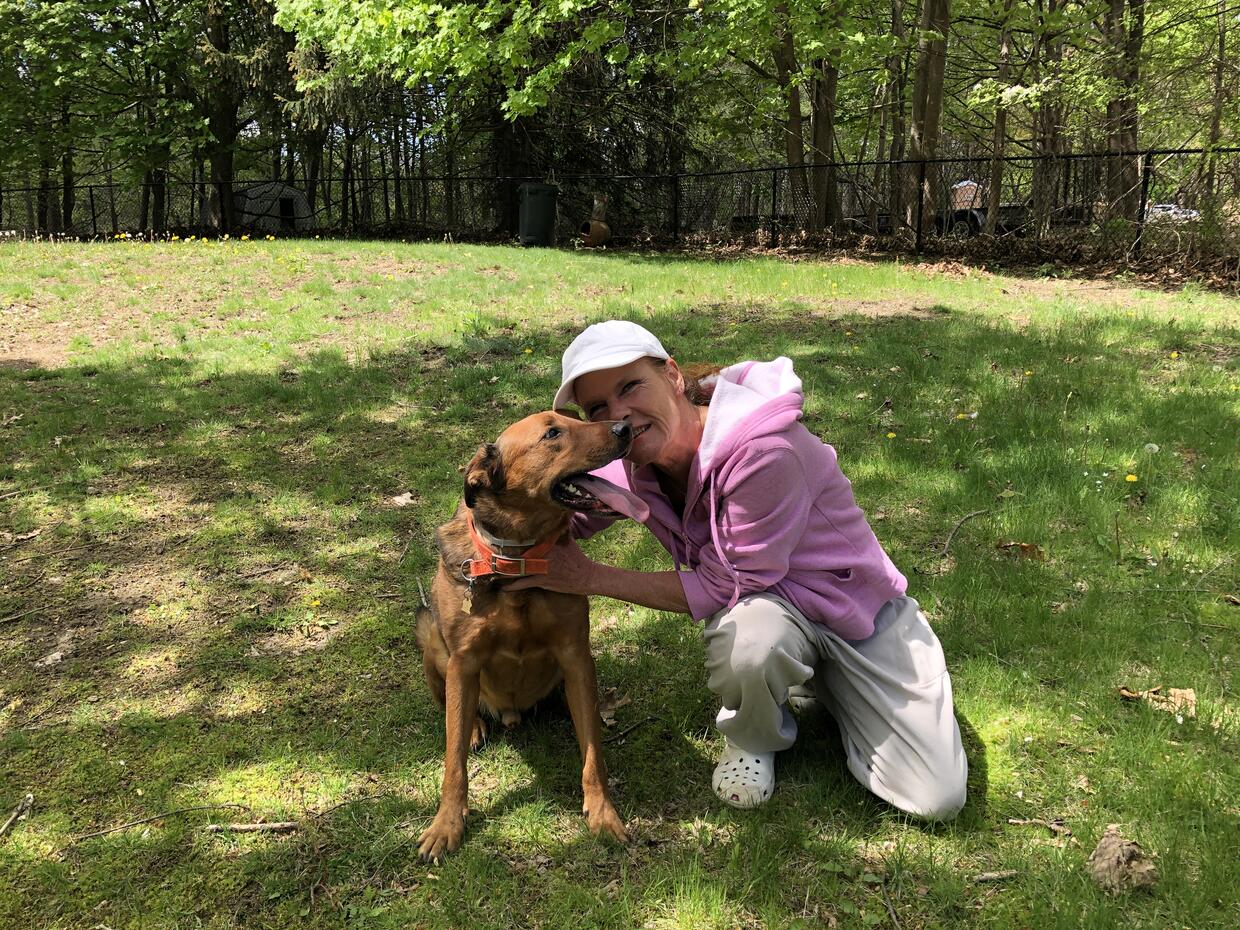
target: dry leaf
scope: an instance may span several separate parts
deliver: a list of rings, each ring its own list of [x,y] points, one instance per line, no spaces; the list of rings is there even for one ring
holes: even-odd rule
[[[617,710],[631,702],[631,698],[627,695],[619,697],[615,688],[609,688],[601,695],[599,703],[599,710],[603,725],[610,728],[616,724],[615,714]]]
[[[1086,869],[1094,880],[1105,890],[1112,893],[1151,886],[1157,881],[1157,869],[1138,844],[1124,838],[1119,831],[1119,824],[1110,824],[1086,864]]]
[[[1041,547],[1036,544],[1013,541],[996,543],[996,548],[1002,550],[1010,552],[1015,552],[1019,557],[1033,559],[1042,562],[1045,558],[1045,554]]]
[[[1223,595],[1225,602],[1233,606],[1240,606],[1240,596],[1232,594]]]
[[[1016,496],[1020,496],[1020,492],[1016,492],[1010,488],[1006,488],[997,494],[997,498],[1006,500]]]
[[[1074,783],[1074,787],[1083,792],[1091,795],[1095,793],[1095,790],[1092,786],[1088,777],[1083,774],[1078,777]]]
[[[410,506],[413,502],[413,495],[410,491],[396,496],[389,499],[389,503],[396,507],[403,507]]]
[[[1196,717],[1196,695],[1194,689],[1169,688],[1164,692],[1162,685],[1145,691],[1135,691],[1122,686],[1119,690],[1121,698],[1128,700],[1144,700],[1152,706],[1170,713],[1191,717]]]

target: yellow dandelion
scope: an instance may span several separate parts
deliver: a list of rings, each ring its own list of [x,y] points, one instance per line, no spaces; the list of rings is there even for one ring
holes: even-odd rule
[[[532,354],[533,349],[529,348],[525,348],[524,350],[524,354]]]
[[[1137,475],[1129,473],[1125,476],[1125,481],[1130,483],[1138,481],[1139,479]]]
[[[267,241],[274,241],[276,237],[273,235],[269,234],[265,237]]]
[[[241,241],[249,241],[250,237],[249,238],[248,234],[243,234],[241,237]]]
[[[891,439],[896,438],[897,434],[894,432],[889,432],[886,434],[887,438]]]
[[[1035,372],[1031,370],[1025,370],[1024,374],[1026,375],[1024,376],[1032,376]]]
[[[964,420],[969,419],[968,414],[962,412],[957,414],[955,418],[958,420]]]
[[[1180,354],[1178,351],[1173,351],[1168,355],[1172,359],[1177,359]]]

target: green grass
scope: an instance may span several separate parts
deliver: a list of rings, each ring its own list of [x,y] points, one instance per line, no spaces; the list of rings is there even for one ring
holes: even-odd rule
[[[1240,488],[1240,302],[1193,287],[1165,294],[1114,283],[1029,279],[947,267],[753,258],[728,261],[442,245],[307,243],[7,245],[0,249],[0,618],[39,609],[0,628],[0,818],[29,790],[36,809],[0,841],[0,927],[679,927],[960,926],[1235,927],[1240,800],[1235,691],[1240,582],[1236,561]],[[806,385],[808,427],[834,445],[876,530],[933,620],[947,652],[972,769],[970,804],[952,826],[910,823],[850,782],[829,719],[807,714],[798,746],[779,759],[779,790],[767,808],[746,814],[721,807],[708,787],[717,738],[696,627],[685,619],[597,599],[593,606],[601,685],[627,697],[612,733],[639,724],[606,748],[619,808],[637,842],[625,850],[591,838],[580,815],[579,762],[567,714],[550,706],[470,759],[472,814],[463,849],[438,868],[417,863],[415,839],[435,811],[443,751],[442,718],[423,685],[411,628],[412,608],[435,563],[430,536],[460,495],[459,464],[510,421],[547,403],[557,383],[559,353],[582,323],[616,315],[648,324],[684,362],[790,355]],[[1152,891],[1112,898],[1093,887],[1081,865],[1109,822],[1156,855],[1162,878]],[[625,525],[587,544],[595,557],[642,569],[666,566],[662,552],[639,528]],[[1195,688],[1195,718],[1120,700],[1118,686]],[[205,822],[297,818],[320,812],[293,836],[204,834]],[[185,813],[77,842],[76,837],[164,812],[210,804],[246,806]],[[1071,840],[1008,819],[1062,818]],[[996,546],[1010,541],[1039,546],[1041,561]],[[1012,879],[978,885],[975,874],[1008,869]]]

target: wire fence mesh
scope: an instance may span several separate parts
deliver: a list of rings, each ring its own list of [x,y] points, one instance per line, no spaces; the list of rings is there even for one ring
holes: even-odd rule
[[[670,175],[572,175],[553,178],[406,176],[363,176],[290,180],[238,180],[229,185],[172,181],[161,184],[97,183],[0,188],[0,236],[105,238],[125,235],[249,233],[511,240],[519,231],[523,183],[550,181],[559,189],[554,238],[562,244],[580,237],[601,206],[614,243],[655,245],[742,242],[762,245],[866,242],[869,247],[924,251],[1047,254],[1069,259],[1094,255],[1227,257],[1240,247],[1240,148],[1104,154],[850,162]]]

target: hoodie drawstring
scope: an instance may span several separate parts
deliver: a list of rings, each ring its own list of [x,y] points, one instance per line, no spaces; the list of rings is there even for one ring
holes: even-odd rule
[[[727,606],[729,610],[735,606],[739,599],[741,591],[739,575],[726,557],[720,540],[717,513],[717,499],[714,486],[715,474],[711,473],[708,477],[708,485],[705,489],[710,501],[709,516],[712,540],[717,556],[728,571],[733,581],[733,593]]]

